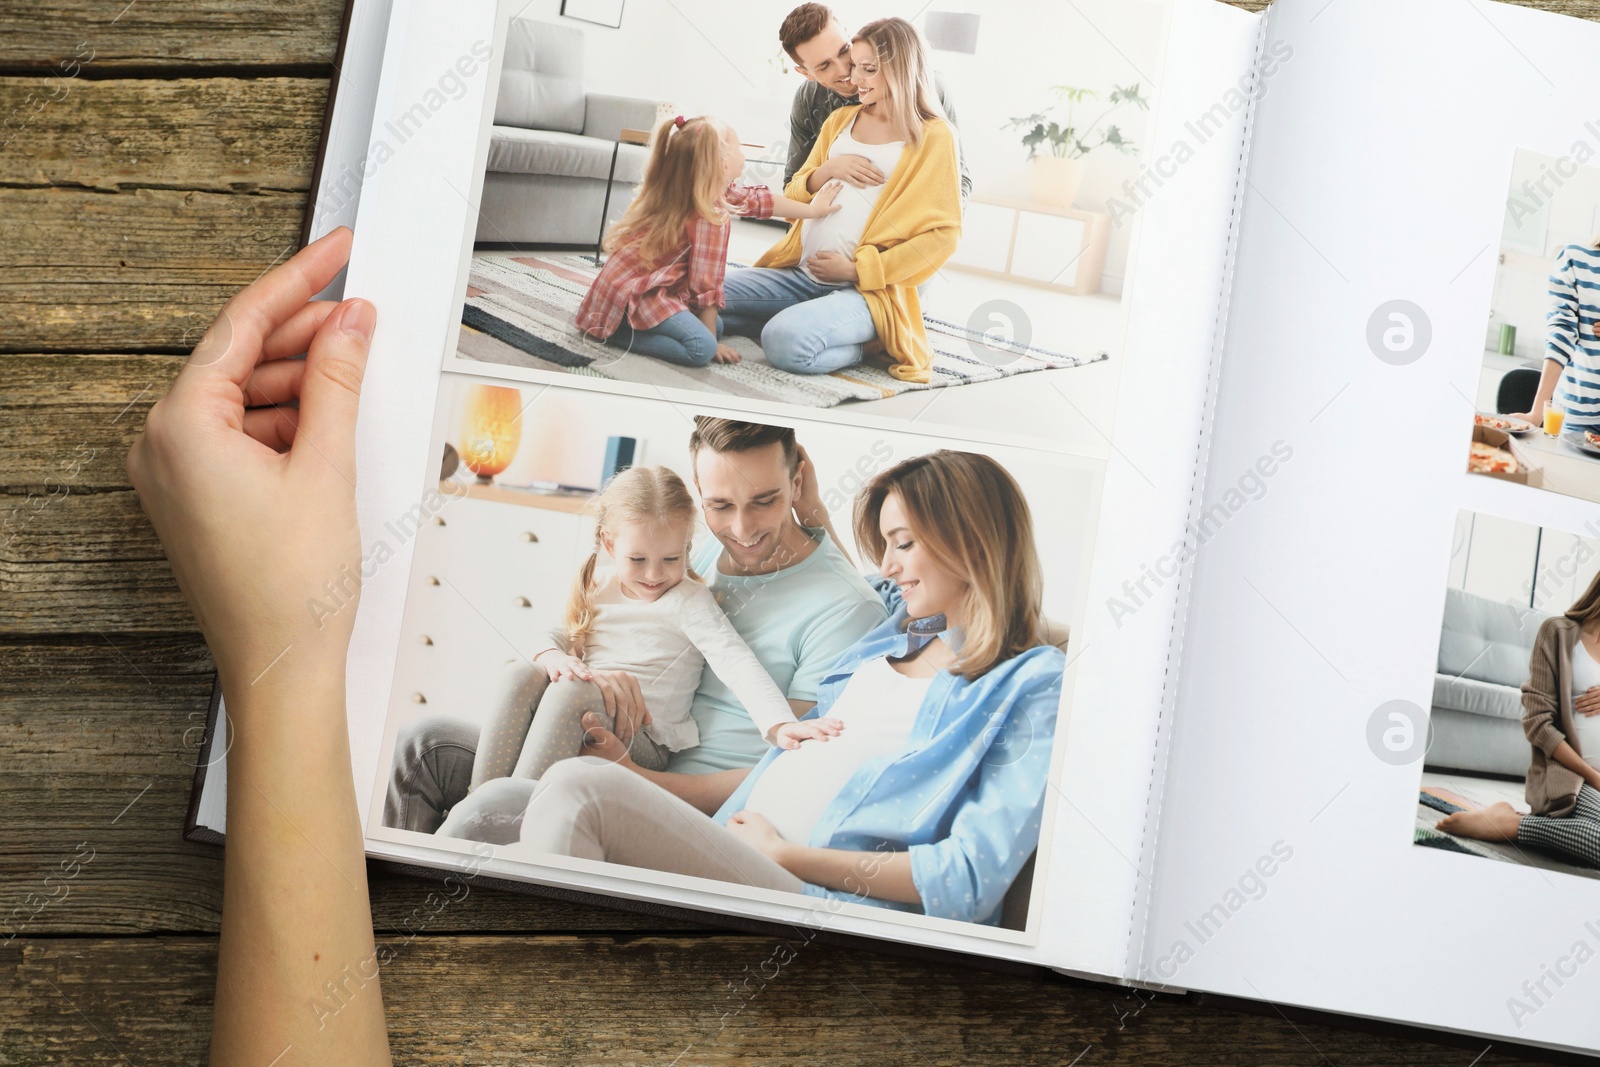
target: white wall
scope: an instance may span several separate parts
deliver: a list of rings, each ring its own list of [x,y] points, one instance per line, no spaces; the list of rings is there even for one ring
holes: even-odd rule
[[[1600,539],[1547,527],[1543,528],[1509,519],[1464,510],[1458,513],[1449,578],[1449,586],[1502,602],[1531,607],[1545,615],[1566,611],[1586,589],[1600,566]],[[1591,528],[1586,534],[1600,533],[1600,528]]]
[[[522,385],[496,380],[491,384],[520,388],[524,398],[523,435],[516,458],[500,478],[508,483],[548,481],[588,487],[598,484],[607,436],[631,436],[640,442],[634,463],[669,466],[690,481],[687,443],[694,413],[708,409],[584,390]],[[1093,527],[1093,477],[1086,465],[1051,454],[1016,447],[971,448],[991,455],[1016,477],[1028,499],[1045,576],[1045,611],[1060,621],[1075,621]],[[816,466],[820,485],[837,530],[852,555],[861,562],[849,529],[853,496],[865,478],[900,461],[945,446],[941,439],[883,430],[776,418],[767,420],[793,426]],[[440,406],[450,405],[443,427],[445,441],[456,441],[464,385],[490,380],[445,373]]]
[[[1545,344],[1545,316],[1550,306],[1547,284],[1556,252],[1567,244],[1586,244],[1600,234],[1600,167],[1587,166],[1520,149],[1513,160],[1505,225],[1501,242],[1486,347],[1497,349],[1500,324],[1509,323],[1517,326],[1516,355],[1531,359],[1541,358]],[[1511,198],[1537,211],[1514,220],[1508,205]],[[1536,185],[1542,178],[1548,196]],[[1562,176],[1557,164],[1573,176]],[[1523,183],[1535,183],[1530,192]]]
[[[975,193],[1029,198],[1029,170],[1019,131],[1002,129],[1009,119],[1041,110],[1051,101],[1050,86],[1064,84],[1110,93],[1113,86],[1140,83],[1146,97],[1153,95],[1160,72],[1166,5],[1145,0],[1078,0],[1074,3],[979,3],[972,0],[880,0],[869,4],[847,0],[831,5],[851,28],[877,17],[900,16],[918,22],[927,9],[981,14],[977,54],[935,53],[934,59],[955,105]],[[561,0],[532,0],[520,16],[578,27],[585,33],[587,82],[594,91],[671,101],[683,114],[712,113],[732,123],[746,142],[768,144],[787,136],[788,107],[801,76],[780,71],[777,29],[794,0],[634,0],[626,5],[620,30],[560,17]],[[1104,149],[1089,155],[1086,179],[1076,203],[1087,208],[1102,204],[1138,173],[1138,157]],[[1126,272],[1130,227],[1113,230],[1106,269],[1108,291],[1118,292]],[[1151,113],[1126,108],[1115,118],[1124,135],[1142,146]],[[1080,107],[1079,123],[1099,112]]]

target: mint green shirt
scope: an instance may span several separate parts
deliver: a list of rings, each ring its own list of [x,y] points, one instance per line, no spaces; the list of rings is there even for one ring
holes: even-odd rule
[[[803,561],[770,574],[746,577],[723,574],[716,567],[723,548],[714,537],[705,537],[693,550],[692,565],[708,584],[729,620],[788,699],[816,702],[819,683],[836,659],[889,616],[880,595],[858,574],[824,530],[808,530],[819,546]],[[708,666],[704,671],[690,711],[699,728],[699,746],[670,754],[668,772],[698,774],[754,766],[769,749],[759,730],[727,686]]]

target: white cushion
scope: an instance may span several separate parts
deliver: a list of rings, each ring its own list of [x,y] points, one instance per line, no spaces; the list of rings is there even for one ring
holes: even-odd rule
[[[548,175],[606,180],[610,169],[614,142],[570,133],[496,125],[493,129],[486,167],[488,172]],[[643,147],[623,144],[618,158],[615,179],[617,183],[631,185],[641,182],[648,154]]]

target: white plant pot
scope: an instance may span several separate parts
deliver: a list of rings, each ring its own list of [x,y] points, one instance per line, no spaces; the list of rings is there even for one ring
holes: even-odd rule
[[[1073,206],[1084,176],[1084,165],[1081,159],[1070,159],[1040,154],[1032,159],[1032,195],[1035,202],[1056,207],[1069,208]]]

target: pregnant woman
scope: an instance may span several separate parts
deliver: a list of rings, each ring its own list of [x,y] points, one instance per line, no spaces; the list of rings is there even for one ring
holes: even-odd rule
[[[894,361],[889,372],[901,380],[927,382],[932,361],[916,287],[931,278],[956,249],[961,227],[960,171],[956,137],[939,104],[920,37],[910,22],[892,17],[867,24],[850,46],[860,104],[839,108],[825,122],[810,157],[784,190],[785,197],[807,204],[828,182],[818,169],[830,159],[846,155],[862,156],[888,178],[879,185],[849,183],[839,194],[835,214],[793,224],[785,238],[749,268],[728,272],[725,283],[724,329],[758,337],[769,364],[799,374],[826,374],[860,363],[870,343],[878,342]]]
[[[1448,816],[1436,825],[1441,831],[1484,840],[1502,840],[1554,849],[1577,864],[1600,868],[1600,771],[1590,760],[1600,760],[1600,618],[1600,577],[1598,573],[1584,594],[1565,614],[1551,617],[1540,626],[1531,655],[1529,677],[1522,687],[1523,727],[1533,749],[1524,793],[1532,811],[1525,816],[1503,801],[1481,811],[1463,811]]]
[[[768,753],[712,817],[628,769],[624,750],[560,761],[541,779],[523,817],[519,850],[572,856],[993,925],[999,922],[1003,898],[1038,841],[1065,659],[1061,649],[1044,643],[1040,570],[1028,508],[1013,477],[991,459],[969,453],[941,451],[907,460],[875,478],[857,498],[854,527],[858,543],[897,587],[891,618],[845,652],[824,679],[811,718],[831,715],[845,724],[838,736]]]

